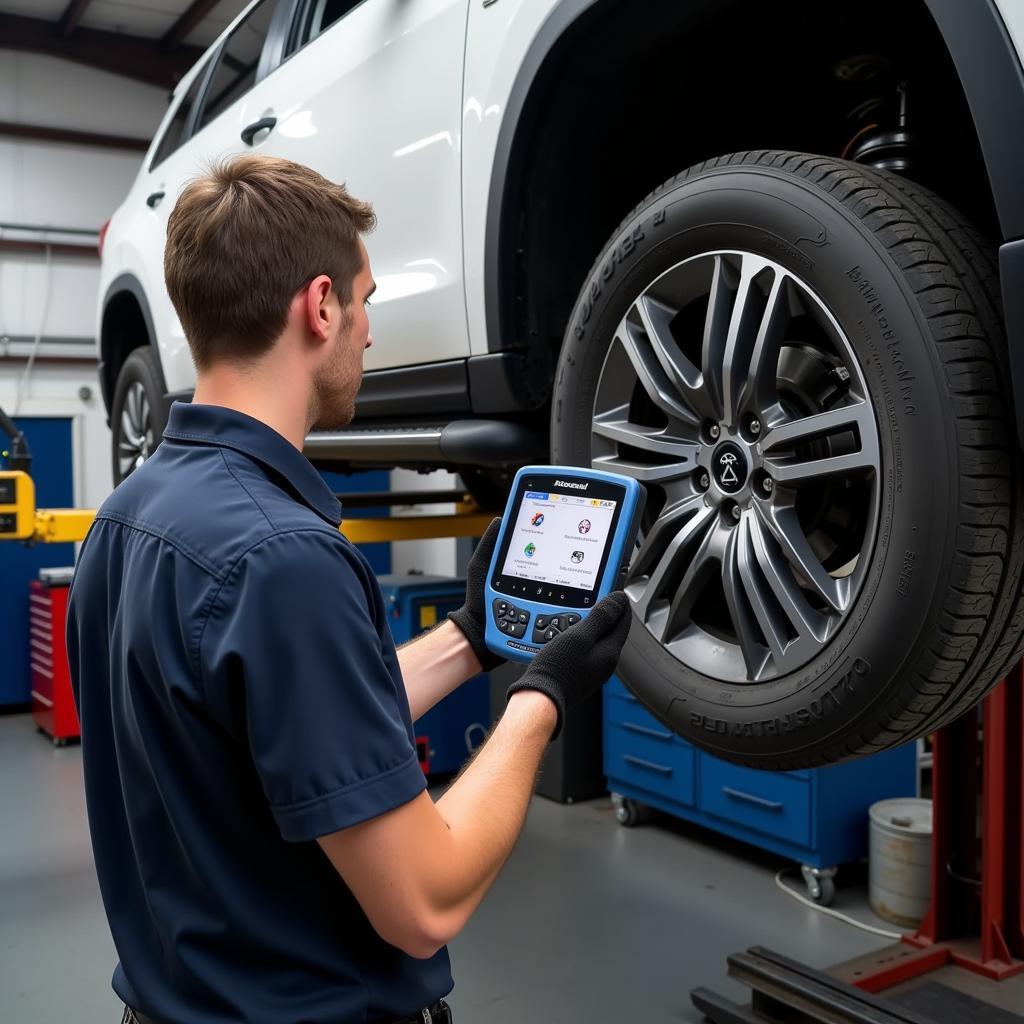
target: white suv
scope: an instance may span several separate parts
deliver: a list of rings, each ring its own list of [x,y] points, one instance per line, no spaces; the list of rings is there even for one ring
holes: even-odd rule
[[[648,516],[627,587],[637,620],[620,672],[649,709],[672,729],[720,755],[759,767],[796,768],[863,754],[933,731],[972,706],[1022,655],[1024,532],[1017,409],[1024,409],[1024,74],[1024,7],[1011,0],[866,0],[858,5],[730,0],[263,0],[249,7],[181,83],[132,189],[106,229],[98,317],[102,386],[113,429],[115,477],[122,478],[158,443],[170,398],[188,396],[195,380],[183,333],[162,284],[165,221],[184,182],[213,157],[257,150],[306,163],[375,205],[380,225],[367,241],[378,286],[365,382],[352,428],[308,438],[307,455],[329,467],[401,466],[455,468],[486,503],[496,501],[511,470],[530,459],[596,465],[634,475],[648,486]]]

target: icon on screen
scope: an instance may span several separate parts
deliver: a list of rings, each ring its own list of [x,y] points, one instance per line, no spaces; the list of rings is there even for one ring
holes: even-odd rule
[[[578,525],[578,532],[581,534],[586,534],[590,532],[591,526],[591,522],[587,519],[582,519]]]
[[[572,552],[571,558],[572,562],[577,563],[581,563],[584,559],[584,552],[579,550]]]
[[[536,550],[536,547],[534,543],[530,542],[525,546],[524,550],[525,556],[532,558]]]
[[[535,512],[531,519],[531,525],[535,527],[540,527],[543,523],[545,518],[544,514],[540,512]]]

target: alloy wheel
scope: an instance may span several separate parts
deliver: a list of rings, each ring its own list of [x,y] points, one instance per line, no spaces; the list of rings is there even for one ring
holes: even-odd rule
[[[141,466],[155,448],[155,438],[151,422],[150,407],[143,384],[138,381],[133,381],[127,390],[119,426],[118,449],[118,458],[122,479]]]
[[[634,476],[648,488],[648,520],[625,587],[637,616],[654,637],[683,664],[709,677],[732,683],[759,682],[798,670],[827,646],[851,610],[866,571],[879,520],[881,459],[878,427],[856,353],[841,326],[807,284],[780,264],[749,252],[714,251],[681,261],[654,280],[636,297],[619,324],[601,372],[595,399],[592,441],[593,467]]]

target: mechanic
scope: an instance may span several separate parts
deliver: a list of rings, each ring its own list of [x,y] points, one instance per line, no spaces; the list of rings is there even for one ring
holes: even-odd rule
[[[370,335],[366,306],[375,286],[362,236],[375,224],[371,207],[309,169],[282,159],[246,156],[215,167],[186,186],[168,221],[164,276],[198,371],[194,402],[173,404],[161,447],[104,502],[81,552],[69,606],[68,651],[81,723],[88,816],[102,896],[120,961],[112,979],[128,1020],[164,1024],[345,1024],[358,1021],[449,1021],[452,980],[446,943],[461,930],[497,876],[522,827],[542,753],[573,704],[594,692],[614,669],[632,618],[625,595],[616,592],[543,650],[509,690],[505,713],[471,763],[436,803],[426,794],[411,723],[464,681],[498,663],[484,643],[483,585],[498,525],[493,522],[469,563],[466,604],[441,625],[396,653],[378,584],[362,554],[340,534],[341,506],[301,451],[309,429],[335,429],[351,421]]]

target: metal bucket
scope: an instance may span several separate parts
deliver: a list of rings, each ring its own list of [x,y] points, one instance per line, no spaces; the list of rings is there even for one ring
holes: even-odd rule
[[[869,900],[872,910],[882,918],[905,927],[917,927],[928,910],[930,894],[932,814],[931,800],[908,798],[898,798],[878,802],[870,807]]]

